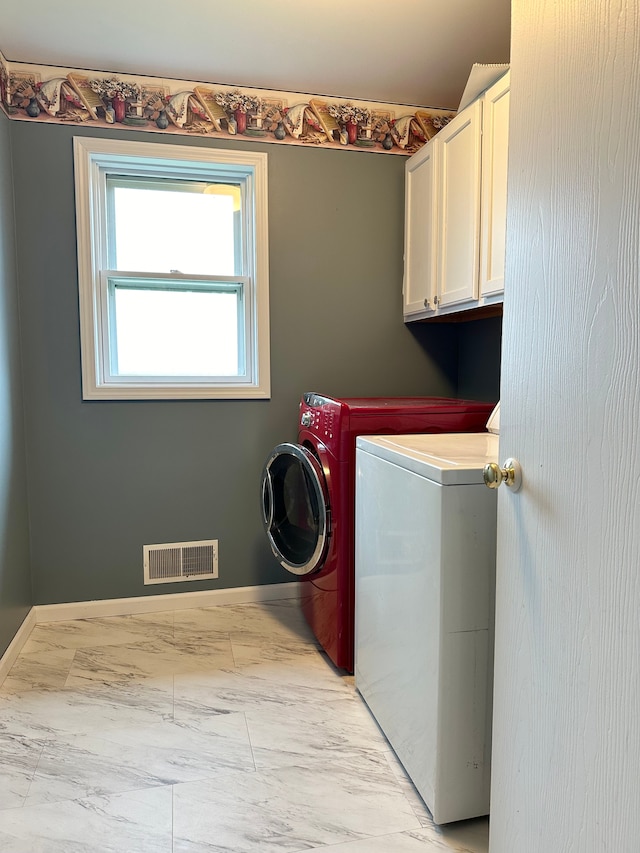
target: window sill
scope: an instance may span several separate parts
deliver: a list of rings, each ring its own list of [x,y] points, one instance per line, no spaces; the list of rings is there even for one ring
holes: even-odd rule
[[[107,385],[90,387],[85,381],[83,396],[84,401],[153,400],[195,400],[270,399],[270,388],[243,386],[216,387],[200,385],[187,386],[129,385]]]

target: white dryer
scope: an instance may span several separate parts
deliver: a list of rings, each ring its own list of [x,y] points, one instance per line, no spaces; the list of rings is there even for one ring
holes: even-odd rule
[[[496,494],[483,484],[483,466],[498,459],[498,435],[486,433],[363,437],[357,439],[356,524],[355,667],[356,685],[438,824],[484,815],[489,813],[495,576]]]

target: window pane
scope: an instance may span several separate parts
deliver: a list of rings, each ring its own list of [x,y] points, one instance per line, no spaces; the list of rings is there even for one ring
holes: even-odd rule
[[[239,298],[237,293],[177,291],[115,287],[115,297],[117,360],[117,374],[121,376],[235,376],[239,375],[238,352],[238,322]]]
[[[108,181],[113,193],[113,209],[115,221],[111,232],[115,242],[114,253],[115,269],[131,271],[164,272],[178,271],[186,274],[227,275],[241,274],[235,263],[240,253],[239,239],[240,187],[200,182],[173,182],[164,189],[162,182],[149,180],[146,187],[144,179],[129,182],[115,178]]]

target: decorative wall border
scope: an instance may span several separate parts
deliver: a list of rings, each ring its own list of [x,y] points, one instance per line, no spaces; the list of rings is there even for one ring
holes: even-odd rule
[[[280,91],[233,87],[227,85],[145,77],[9,62],[0,52],[0,105],[9,118],[30,121],[126,128],[154,132],[245,140],[405,155],[413,154],[455,115],[455,111],[361,101]]]

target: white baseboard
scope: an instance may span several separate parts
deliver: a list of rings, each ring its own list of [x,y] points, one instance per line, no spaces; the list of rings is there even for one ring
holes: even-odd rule
[[[234,604],[260,602],[299,597],[299,582],[272,584],[193,592],[141,596],[137,597],[87,601],[35,606],[36,624],[85,618],[127,615],[207,607],[226,604]]]
[[[33,606],[27,614],[13,639],[3,654],[0,658],[0,686],[13,665],[36,623],[36,617]]]
[[[227,604],[255,603],[300,597],[300,582],[261,585],[224,589],[170,594],[150,595],[128,598],[74,602],[46,605],[36,605],[31,608],[11,643],[0,659],[0,686],[36,624],[86,618],[125,615],[208,607]]]

